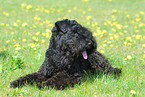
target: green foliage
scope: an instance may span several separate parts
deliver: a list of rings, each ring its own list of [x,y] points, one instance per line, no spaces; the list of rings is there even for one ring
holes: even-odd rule
[[[11,61],[10,70],[23,69],[25,67],[24,64],[24,59],[21,55],[17,54],[13,56],[12,55]]]

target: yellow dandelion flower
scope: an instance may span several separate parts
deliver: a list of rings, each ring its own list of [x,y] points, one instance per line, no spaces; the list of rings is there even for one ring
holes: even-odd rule
[[[28,10],[32,8],[32,5],[27,5],[26,9],[28,9]]]
[[[112,28],[113,32],[116,32],[116,29]]]
[[[39,41],[38,38],[37,39],[34,35],[32,38],[32,39],[37,42]]]
[[[88,11],[92,11],[91,7],[90,9],[89,7]]]
[[[135,90],[131,90],[130,93],[132,94],[136,94],[136,91]]]
[[[127,42],[124,42],[124,45],[127,45]]]
[[[46,9],[45,10],[45,11],[48,15],[50,12],[50,11]]]
[[[14,22],[13,25],[14,26],[18,26],[18,24]]]
[[[102,33],[103,34],[107,33],[107,31],[105,30],[103,30]]]
[[[34,40],[38,39],[34,36],[31,38]]]
[[[15,44],[14,47],[19,47],[20,45],[19,44]]]
[[[35,48],[33,48],[33,50],[38,50]]]
[[[14,42],[17,40],[13,39],[13,43]]]
[[[16,47],[15,50],[17,51],[21,49],[21,47]]]
[[[100,37],[103,37],[103,35],[100,35]]]
[[[144,53],[143,58],[145,58],[145,54]]]
[[[124,58],[124,60],[127,60],[127,58]]]
[[[14,34],[14,32],[11,32],[11,34]]]
[[[82,0],[82,2],[88,2],[90,0]]]
[[[63,19],[66,19],[68,17],[63,17]]]
[[[27,25],[27,23],[25,21],[23,24],[22,22],[22,27],[26,27]]]
[[[33,25],[33,28],[37,28],[37,26],[35,25]]]
[[[4,26],[6,24],[2,23],[1,22],[1,26]]]
[[[128,14],[125,16],[129,18],[131,16]]]
[[[38,47],[41,45],[37,44],[35,45]]]
[[[133,43],[128,43],[129,46],[133,45],[131,44]]]
[[[100,53],[104,54],[104,51],[102,50],[101,49]]]
[[[126,37],[126,40],[132,40],[132,38],[130,37]]]
[[[110,47],[113,47],[115,45],[111,44]]]
[[[129,22],[132,23],[132,24],[136,22],[133,20]]]
[[[68,13],[69,11],[69,13],[73,11],[69,10],[67,10]]]
[[[131,60],[132,58],[133,57],[129,55],[128,54],[127,59]]]
[[[98,25],[98,22],[95,22],[95,25]]]
[[[6,16],[9,16],[9,13],[5,12],[2,13]]]
[[[107,0],[110,2],[112,2],[112,0]]]
[[[144,12],[142,11],[139,12],[141,13],[139,14],[144,15]]]
[[[46,29],[47,34],[48,33],[52,31],[50,29]]]
[[[31,48],[34,48],[35,46],[35,44],[31,44]]]
[[[116,16],[112,15],[111,18],[114,18]]]
[[[9,43],[10,41],[11,40],[7,40],[6,43]]]
[[[84,11],[81,13],[85,14],[87,12]]]
[[[36,32],[37,37],[40,33],[41,32]]]
[[[27,5],[24,3],[23,3],[21,4],[21,8],[23,8]]]
[[[108,45],[104,44],[103,43],[103,47],[106,47]]]
[[[116,13],[117,11],[117,9],[113,9],[113,13]]]
[[[142,47],[145,47],[145,44],[142,44]]]
[[[25,40],[27,39],[22,39],[23,42],[27,41]]]
[[[17,20],[17,22],[21,22],[21,20]]]
[[[126,29],[125,31],[124,29],[124,33],[127,33]]]
[[[74,7],[73,10],[76,10],[77,8],[78,7]]]
[[[119,32],[120,35],[125,35],[121,32]]]
[[[46,40],[42,39],[42,43],[46,42],[44,41]]]
[[[31,46],[29,47],[34,48],[35,46],[35,44],[31,43],[29,43],[28,46]]]
[[[87,22],[87,25],[90,25],[90,22]]]
[[[53,24],[50,24],[47,26],[52,27],[53,27]]]
[[[141,19],[140,18],[136,18],[136,22],[139,22]]]
[[[136,39],[140,39],[142,36],[143,35],[136,35]]]
[[[111,44],[111,41],[107,41],[108,44]]]
[[[50,34],[48,33],[46,33],[46,38],[50,37]]]
[[[11,26],[8,24],[6,24],[6,26]]]
[[[140,22],[139,27],[143,27],[144,25],[145,24],[141,23]]]
[[[29,32],[28,35],[32,36],[31,32],[30,34]]]
[[[87,16],[86,19],[89,20],[93,17],[91,16]]]
[[[106,21],[105,23],[104,21],[104,25],[107,25]]]
[[[93,33],[94,38],[96,35],[97,37],[97,33]]]
[[[4,48],[4,52],[5,51],[8,49]]]
[[[102,41],[105,43],[108,41],[106,40]]]
[[[92,24],[91,27],[95,27],[95,24]]]
[[[37,17],[37,20],[40,21],[42,19],[39,17]]]
[[[111,37],[110,36],[110,40],[113,40],[115,38]]]
[[[113,19],[113,21],[116,21],[116,19]],[[112,24],[112,26],[113,26],[113,25]]]
[[[128,25],[123,26],[126,28],[128,28]]]
[[[42,32],[42,36],[45,36],[47,34],[43,33]]]
[[[122,27],[122,25],[118,24],[115,26],[119,29],[123,28]]]
[[[109,36],[112,36],[112,33],[109,33]]]
[[[140,30],[135,30],[136,33],[140,32],[138,31]]]

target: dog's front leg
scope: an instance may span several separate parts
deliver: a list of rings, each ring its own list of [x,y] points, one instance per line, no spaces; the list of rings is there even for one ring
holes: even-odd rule
[[[74,86],[74,84],[80,82],[81,78],[82,77],[76,74],[70,75],[69,75],[65,72],[59,72],[55,74],[53,75],[55,76],[53,76],[47,80],[43,83],[43,87],[49,88],[64,89],[66,87],[70,86]]]

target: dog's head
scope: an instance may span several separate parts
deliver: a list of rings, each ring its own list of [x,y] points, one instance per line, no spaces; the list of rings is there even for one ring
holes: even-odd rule
[[[67,56],[74,56],[75,58],[82,57],[85,59],[87,59],[88,55],[92,53],[97,47],[96,41],[94,37],[93,37],[91,32],[86,28],[82,26],[77,22],[75,20],[71,20],[65,19],[66,20],[57,21],[55,24],[55,25],[52,30],[52,36],[50,42],[50,48],[52,48],[57,51],[58,51],[62,54],[65,54]]]

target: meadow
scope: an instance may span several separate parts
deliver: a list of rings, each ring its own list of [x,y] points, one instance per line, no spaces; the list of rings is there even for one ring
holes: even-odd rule
[[[0,97],[22,96],[27,97],[65,97],[145,97],[145,5],[145,0],[0,0]],[[101,75],[103,76],[98,77],[98,75],[88,75],[82,83],[73,87],[69,87],[64,90],[46,89],[39,90],[36,85],[33,86],[27,85],[23,87],[14,89],[10,88],[10,82],[21,76],[37,71],[40,67],[44,60],[45,56],[45,52],[49,45],[49,40],[51,36],[51,30],[55,22],[66,18],[70,19],[74,19],[84,26],[88,28],[93,32],[93,36],[97,39],[98,46],[97,50],[104,54],[111,63],[113,67],[118,67],[122,68],[122,75],[117,79],[111,76]]]

